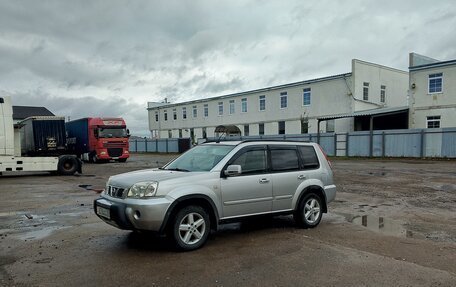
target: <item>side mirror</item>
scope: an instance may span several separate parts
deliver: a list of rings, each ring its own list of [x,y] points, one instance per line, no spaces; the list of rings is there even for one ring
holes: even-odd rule
[[[229,165],[224,172],[224,175],[227,176],[237,176],[241,174],[242,174],[242,169],[240,165]]]

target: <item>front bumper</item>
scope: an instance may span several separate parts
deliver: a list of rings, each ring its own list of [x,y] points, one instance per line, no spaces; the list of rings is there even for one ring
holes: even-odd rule
[[[166,213],[171,205],[171,201],[165,197],[163,198],[141,199],[111,199],[106,197],[102,197],[94,200],[94,212],[98,217],[107,223],[121,229],[151,231],[157,232],[161,230]]]
[[[122,155],[118,156],[112,156],[107,153],[109,152],[106,152],[102,154],[101,153],[97,154],[97,158],[101,160],[109,160],[114,159],[112,160],[124,159],[128,159],[129,157],[129,153],[123,153]]]

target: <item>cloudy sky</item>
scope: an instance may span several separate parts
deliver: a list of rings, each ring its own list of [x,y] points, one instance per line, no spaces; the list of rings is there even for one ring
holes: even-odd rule
[[[235,1],[191,0],[137,1],[20,1],[0,0],[0,95],[11,95],[14,105],[45,106],[57,115],[69,116],[73,119],[90,116],[123,116],[126,120],[133,135],[148,136],[147,101],[161,101],[165,98],[172,102],[211,97],[351,71],[350,61],[354,58],[406,70],[408,66],[408,53],[412,51],[442,60],[456,59],[456,6],[454,0],[442,1],[327,1],[321,0]]]

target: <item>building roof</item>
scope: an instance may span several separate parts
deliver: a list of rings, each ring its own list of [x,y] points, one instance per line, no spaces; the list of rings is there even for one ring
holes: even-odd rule
[[[441,61],[433,63],[423,64],[424,65],[413,66],[409,67],[409,70],[412,71],[422,70],[432,68],[439,67],[443,67],[447,66],[456,65],[456,60],[451,60],[447,61]]]
[[[317,119],[321,121],[336,119],[353,117],[372,116],[381,116],[400,113],[407,111],[408,111],[409,107],[408,106],[405,106],[401,107],[395,107],[381,108],[359,111],[351,113],[338,114],[319,117]]]
[[[16,120],[21,120],[34,116],[56,116],[46,108],[44,107],[23,106],[13,106],[13,119]]]
[[[341,74],[319,78],[297,82],[264,88],[253,90],[237,93],[225,95],[202,99],[183,102],[177,103],[162,103],[163,105],[156,106],[152,107],[148,107],[147,110],[152,110],[158,108],[168,108],[185,104],[192,104],[211,101],[213,100],[229,98],[239,96],[245,96],[251,94],[271,91],[272,90],[276,90],[288,88],[303,85],[308,85],[314,83],[331,80],[338,79],[342,79],[348,77],[352,75],[352,73],[345,73]]]

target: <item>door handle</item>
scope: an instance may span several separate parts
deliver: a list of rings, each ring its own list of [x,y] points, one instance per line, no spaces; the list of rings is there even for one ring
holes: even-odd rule
[[[303,180],[307,178],[306,177],[305,175],[299,175],[298,178],[299,180]]]
[[[260,178],[259,183],[268,183],[269,181],[269,179],[265,178],[261,179]]]

